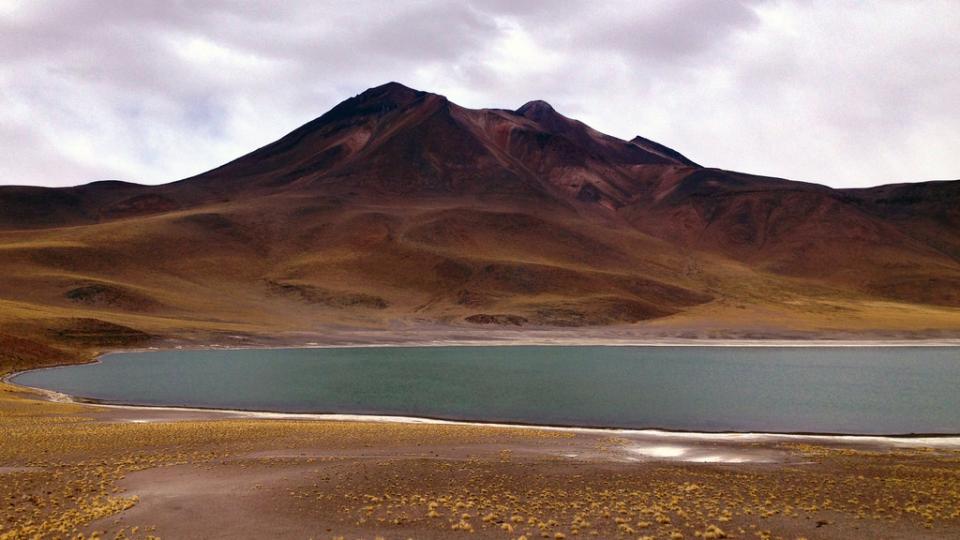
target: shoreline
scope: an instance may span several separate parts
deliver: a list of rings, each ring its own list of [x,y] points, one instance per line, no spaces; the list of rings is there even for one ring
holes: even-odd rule
[[[398,424],[422,424],[547,431],[601,435],[613,435],[720,442],[775,442],[779,440],[883,445],[891,447],[925,447],[960,450],[960,434],[948,433],[868,434],[806,432],[708,431],[690,431],[659,428],[630,428],[595,426],[553,425],[513,422],[483,421],[401,415],[335,413],[315,413],[160,405],[146,405],[104,401],[76,396],[42,388],[18,384],[11,379],[32,369],[3,376],[2,381],[12,386],[40,393],[46,401],[60,403],[72,403],[92,407],[125,411],[195,413],[203,415],[205,420],[215,420],[221,418],[260,420],[284,420]],[[135,420],[130,421],[152,422],[153,420]]]
[[[148,347],[106,350],[89,361],[45,366],[8,373],[0,377],[0,382],[42,394],[45,401],[80,404],[93,407],[134,411],[163,411],[208,414],[213,419],[220,415],[243,419],[294,420],[450,425],[671,438],[683,438],[702,441],[757,442],[784,440],[881,444],[886,446],[915,447],[960,448],[960,433],[857,434],[853,433],[717,431],[686,431],[651,427],[645,428],[563,425],[548,425],[518,422],[502,422],[399,415],[295,412],[161,405],[147,405],[105,401],[75,396],[52,390],[20,384],[13,381],[17,376],[28,372],[100,363],[102,358],[116,354],[183,351],[282,349],[316,349],[445,347],[532,346],[643,347],[960,347],[960,340],[758,340],[705,339],[614,342],[586,339],[521,340],[493,338],[489,340],[445,340],[369,342],[346,344],[323,344],[318,342],[272,345],[224,345],[216,344],[189,346]]]
[[[844,442],[885,443],[894,446],[925,446],[960,449],[960,434],[889,434],[879,435],[803,432],[743,432],[731,431],[709,432],[674,430],[659,428],[627,428],[594,426],[550,425],[514,422],[481,421],[399,415],[333,413],[305,413],[196,407],[156,406],[101,402],[62,394],[70,398],[70,402],[100,407],[136,411],[165,411],[224,414],[247,419],[333,421],[403,424],[426,424],[482,427],[615,435],[625,435],[735,442],[769,442],[777,439]]]
[[[793,348],[890,347],[906,348],[917,347],[960,347],[960,339],[865,339],[851,340],[811,339],[704,339],[698,338],[684,339],[668,338],[657,340],[641,340],[610,338],[565,338],[519,339],[494,337],[481,339],[419,340],[387,340],[382,342],[364,341],[332,343],[323,343],[315,341],[284,343],[266,343],[247,345],[228,344],[180,345],[165,347],[144,347],[110,350],[100,354],[97,358],[113,354],[140,352],[153,352],[177,350],[239,350],[262,349],[310,349],[444,347],[509,347],[548,346],[567,347],[573,346],[588,347],[734,347],[778,348],[789,347]]]

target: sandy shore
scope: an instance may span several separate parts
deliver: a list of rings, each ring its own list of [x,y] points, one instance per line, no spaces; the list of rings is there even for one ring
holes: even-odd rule
[[[746,432],[705,432],[589,427],[577,427],[488,422],[474,422],[410,416],[382,415],[292,413],[227,409],[131,405],[89,402],[66,394],[38,388],[24,387],[10,383],[15,387],[38,392],[47,400],[62,403],[75,403],[102,409],[120,411],[115,415],[105,414],[103,418],[113,418],[119,421],[146,423],[177,419],[205,420],[228,419],[294,420],[302,421],[347,422],[451,426],[467,426],[607,436],[628,437],[651,440],[683,440],[703,442],[760,443],[793,442],[815,444],[834,444],[873,445],[878,447],[931,448],[960,451],[960,435],[945,434],[931,435],[871,435]]]
[[[960,339],[935,338],[931,339],[904,338],[864,339],[793,339],[785,338],[755,339],[652,337],[611,334],[600,334],[593,336],[558,335],[553,331],[527,332],[492,331],[477,335],[467,334],[454,338],[442,334],[432,337],[423,338],[423,331],[409,334],[402,332],[380,332],[372,335],[351,333],[334,337],[324,336],[324,341],[312,341],[308,338],[300,339],[281,339],[277,341],[262,341],[254,337],[241,337],[246,343],[192,343],[167,346],[120,350],[115,352],[139,352],[169,349],[207,350],[232,350],[266,348],[413,347],[476,346],[579,346],[680,347],[960,347]]]
[[[648,431],[521,427],[396,418],[312,417],[258,413],[91,405],[46,401],[43,397],[6,384],[0,388],[0,476],[0,538],[101,533],[101,537],[142,538],[455,538],[576,538],[682,538],[736,537],[745,538],[940,538],[960,535],[960,449],[955,438],[820,437],[752,434],[696,434]]]

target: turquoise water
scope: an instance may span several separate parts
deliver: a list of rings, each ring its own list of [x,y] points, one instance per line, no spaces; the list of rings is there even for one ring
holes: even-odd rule
[[[296,412],[398,415],[497,422],[704,431],[748,431],[875,434],[960,433],[960,347],[674,347],[498,346],[494,347],[388,347],[362,348],[172,351],[107,355],[100,363],[32,371],[16,376],[14,382],[98,400],[121,403]]]

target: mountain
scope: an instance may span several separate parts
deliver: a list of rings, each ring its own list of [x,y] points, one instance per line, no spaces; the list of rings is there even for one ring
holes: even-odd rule
[[[783,332],[930,335],[960,331],[960,182],[927,182],[862,189],[843,189],[703,167],[672,149],[639,136],[624,142],[564,116],[542,101],[532,101],[514,110],[462,108],[442,96],[388,83],[351,98],[275,142],[196,177],[158,186],[103,181],[72,188],[0,187],[0,336],[26,336],[53,345],[126,343],[158,336],[177,337],[312,332],[335,325],[376,328],[429,324],[471,328],[631,325],[634,329],[669,335],[771,335]]]

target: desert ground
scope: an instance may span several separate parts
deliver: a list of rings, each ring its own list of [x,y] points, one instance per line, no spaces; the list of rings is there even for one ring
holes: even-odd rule
[[[709,435],[601,430],[570,430],[432,422],[338,421],[304,417],[247,413],[101,406],[51,400],[51,396],[3,382],[0,393],[0,539],[27,538],[530,538],[942,538],[960,536],[960,438],[903,439],[741,435]]]

